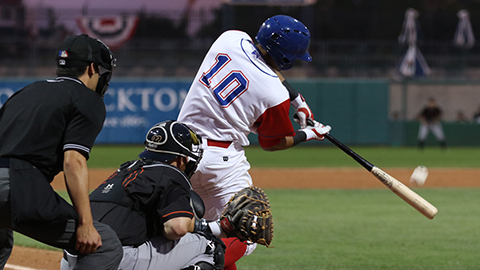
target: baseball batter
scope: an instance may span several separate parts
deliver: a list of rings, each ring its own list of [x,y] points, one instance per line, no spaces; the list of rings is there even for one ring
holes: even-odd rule
[[[207,53],[190,88],[177,120],[185,123],[204,138],[204,156],[191,180],[193,188],[205,202],[206,209],[205,218],[211,220],[217,219],[223,211],[226,204],[233,194],[245,187],[252,185],[252,179],[248,172],[250,165],[246,158],[243,146],[249,146],[248,133],[258,134],[259,143],[264,150],[271,151],[287,149],[309,139],[324,140],[323,136],[330,131],[330,127],[318,123],[313,127],[307,127],[306,120],[313,119],[313,115],[303,98],[284,80],[279,71],[291,68],[296,58],[311,62],[311,58],[307,50],[310,40],[309,30],[299,21],[286,15],[277,15],[266,20],[260,28],[256,37],[257,43],[245,32],[233,30],[224,32],[213,44]],[[247,246],[238,241],[226,241],[227,245],[225,269],[236,269],[233,257],[239,258],[238,253],[249,254],[254,248],[253,244],[247,252]],[[296,133],[289,117],[289,108],[291,104],[300,118],[301,130]],[[231,243],[240,243],[244,247],[239,249],[237,244],[232,246]],[[229,247],[236,247],[234,252],[230,252]]]

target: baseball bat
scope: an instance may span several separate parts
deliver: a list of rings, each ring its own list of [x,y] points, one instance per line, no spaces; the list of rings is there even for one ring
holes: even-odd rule
[[[360,164],[397,195],[429,219],[433,219],[438,212],[437,208],[399,181],[363,158],[348,147],[329,134],[323,136],[326,138],[342,150]],[[297,92],[292,86],[285,82],[285,85],[289,92],[292,91]],[[315,126],[312,120],[308,119],[306,123],[310,126]],[[294,118],[298,119],[298,115],[294,114]]]
[[[329,134],[326,134],[324,137],[326,138],[343,151],[350,156],[361,165],[371,173],[386,186],[391,190],[398,196],[417,210],[425,216],[430,219],[434,218],[438,211],[436,207],[431,204],[419,195],[410,189],[402,183],[382,170],[363,158],[348,147]]]

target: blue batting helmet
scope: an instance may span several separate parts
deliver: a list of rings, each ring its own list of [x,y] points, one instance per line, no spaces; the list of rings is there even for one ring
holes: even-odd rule
[[[291,68],[296,58],[297,58],[307,61],[313,60],[307,50],[310,43],[310,32],[304,24],[292,17],[284,15],[276,15],[266,20],[260,28],[257,34],[256,39],[270,55],[281,70],[286,70]]]

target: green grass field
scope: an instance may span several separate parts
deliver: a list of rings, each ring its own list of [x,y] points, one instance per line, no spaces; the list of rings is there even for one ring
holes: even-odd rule
[[[415,167],[419,165],[423,165],[429,167],[445,167],[480,168],[480,148],[449,148],[445,152],[435,147],[427,147],[424,151],[420,151],[412,147],[398,148],[400,147],[367,147],[363,146],[357,147],[352,146],[351,149],[364,158],[375,165],[382,168],[393,167]],[[263,151],[259,146],[252,146],[246,147],[246,155],[253,168],[260,167],[358,167],[359,165],[350,157],[336,147],[325,142],[326,146],[303,146],[299,146],[282,151],[270,152]],[[125,161],[137,158],[138,154],[144,149],[141,145],[118,147],[101,145],[93,148],[88,164],[90,168],[115,168]]]
[[[308,191],[288,190],[267,190],[272,204],[275,226],[274,249],[268,249],[261,246],[249,257],[239,261],[239,269],[362,269],[436,269],[480,269],[478,250],[480,246],[480,233],[478,229],[480,213],[479,202],[480,189],[422,189],[421,194],[439,208],[439,214],[432,220],[427,219],[397,197],[388,190],[312,190]]]
[[[480,189],[452,188],[424,188],[415,190],[439,209],[438,215],[432,220],[426,218],[387,189],[357,190],[291,190],[273,189],[267,190],[272,205],[275,227],[274,248],[259,246],[253,254],[239,261],[238,268],[243,270],[252,269],[370,269],[480,269],[480,262],[478,252],[480,245],[480,231],[478,227],[480,223]],[[428,148],[421,152],[414,148],[364,147],[352,147],[352,149],[378,167],[412,167],[422,164],[428,167],[452,167],[479,168],[480,148],[451,148],[445,151],[435,148]],[[246,151],[252,167],[360,167],[357,163],[335,147],[299,147],[274,153],[265,152],[257,147],[249,147]],[[121,147],[98,146],[93,149],[89,163],[90,168],[113,168],[127,160],[136,158],[142,147],[138,146]],[[35,246],[42,248],[47,247],[16,234],[16,244]]]

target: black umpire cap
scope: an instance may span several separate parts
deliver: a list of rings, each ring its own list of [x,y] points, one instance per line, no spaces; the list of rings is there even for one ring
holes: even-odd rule
[[[78,67],[85,66],[93,62],[93,63],[97,64],[110,71],[115,67],[115,62],[116,60],[109,48],[100,40],[92,38],[85,34],[82,35],[70,36],[65,39],[61,44],[57,52],[57,67],[62,67],[66,68],[71,67]]]

